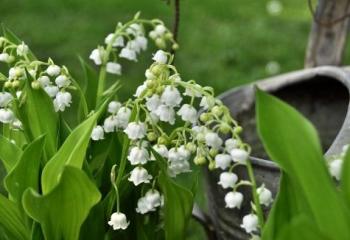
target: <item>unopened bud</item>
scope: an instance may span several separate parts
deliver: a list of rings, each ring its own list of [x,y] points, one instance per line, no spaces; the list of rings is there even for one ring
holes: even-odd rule
[[[194,164],[199,165],[204,165],[206,162],[206,158],[202,156],[196,156],[194,159]]]
[[[219,106],[214,106],[211,111],[212,111],[213,114],[219,117],[220,116],[223,114],[223,111],[221,107]]]
[[[163,40],[165,39],[159,38],[158,37],[155,41],[156,46],[161,49],[167,48],[166,47],[166,42]]]
[[[219,130],[220,130],[221,133],[226,134],[230,132],[231,128],[229,124],[225,123],[221,123],[220,126]]]
[[[18,88],[20,85],[20,81],[16,80],[15,79],[12,83],[12,87],[14,88]]]
[[[8,81],[7,80],[4,84],[4,87],[7,88],[12,88],[12,82]]]
[[[200,116],[200,120],[205,123],[206,122],[210,120],[211,118],[209,113],[202,113]]]
[[[186,144],[186,148],[191,152],[194,153],[195,152],[197,148],[195,144],[191,142],[190,142]]]
[[[240,134],[243,130],[244,129],[240,126],[238,126],[234,128],[234,133],[236,134]]]
[[[210,161],[209,165],[208,166],[209,171],[210,170],[214,170],[216,167],[215,161]]]
[[[210,149],[209,153],[211,157],[214,157],[218,154],[218,150],[213,148],[211,149]]]
[[[157,135],[153,132],[151,132],[147,134],[147,139],[151,142],[155,141],[157,139]]]

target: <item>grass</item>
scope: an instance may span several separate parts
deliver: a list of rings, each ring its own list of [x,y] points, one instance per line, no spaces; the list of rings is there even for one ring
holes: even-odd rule
[[[304,55],[311,24],[311,19],[305,0],[282,0],[283,10],[279,16],[270,16],[266,10],[267,0],[252,1],[242,0],[181,0],[181,19],[179,37],[180,49],[177,55],[176,64],[184,79],[194,79],[200,84],[213,86],[217,93],[221,93],[233,87],[267,77],[266,64],[271,61],[279,62],[281,73],[303,68]],[[39,57],[45,59],[52,57],[57,63],[66,65],[72,73],[79,77],[79,63],[77,59],[77,54],[87,59],[91,50],[103,42],[104,37],[113,30],[118,21],[124,22],[132,17],[140,9],[144,18],[160,18],[171,26],[173,15],[172,8],[160,0],[33,0],[29,1],[13,0],[2,0],[2,12],[0,16],[0,20],[26,42]],[[140,59],[138,64],[125,64],[123,81],[124,85],[121,91],[122,98],[129,96],[144,79],[143,72],[151,62],[151,52],[155,50],[152,48]],[[203,239],[203,233],[198,233],[198,225],[189,233],[189,239]],[[203,205],[205,201],[203,195],[199,195],[199,200]]]

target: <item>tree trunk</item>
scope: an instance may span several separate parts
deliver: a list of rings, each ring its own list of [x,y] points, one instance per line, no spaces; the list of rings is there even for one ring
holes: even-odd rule
[[[347,34],[349,26],[350,18],[342,18],[346,15],[350,13],[350,0],[319,0],[314,20],[312,25],[312,29],[310,33],[308,47],[306,52],[305,67],[308,68],[324,65],[341,65],[346,43]]]

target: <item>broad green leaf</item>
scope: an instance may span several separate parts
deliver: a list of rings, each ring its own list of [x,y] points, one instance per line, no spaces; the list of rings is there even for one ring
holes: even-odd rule
[[[1,135],[0,136],[0,158],[7,172],[8,172],[13,168],[20,158],[22,153],[22,150],[14,144],[8,139]]]
[[[330,177],[323,157],[320,143],[318,139],[316,131],[310,122],[306,119],[294,109],[276,98],[263,92],[258,90],[257,93],[257,116],[258,130],[266,150],[272,160],[279,164],[283,171],[296,185],[294,191],[299,190],[301,194],[310,208],[310,214],[306,217],[310,217],[325,236],[334,236],[334,239],[350,239],[350,230],[348,226],[350,222],[349,211],[336,189],[335,185]],[[288,204],[285,208],[289,208]]]
[[[151,149],[153,154],[157,160],[161,169],[158,181],[157,181],[160,188],[164,196],[164,222],[165,240],[172,240],[185,239],[185,234],[189,221],[191,217],[193,206],[193,201],[194,197],[191,191],[181,186],[175,182],[168,176],[165,161],[158,153]]]
[[[30,144],[28,146],[24,151],[20,159],[12,170],[5,179],[5,185],[9,192],[11,197],[20,204],[23,192],[28,188],[31,188],[39,192],[39,180],[40,166],[42,154],[42,147],[45,142],[45,138],[46,137],[42,136]]]
[[[64,166],[68,165],[76,167],[81,169],[84,161],[92,130],[95,125],[100,114],[100,111],[95,113],[82,123],[75,129],[72,132],[58,151],[49,161],[46,165],[43,171],[41,181],[44,195],[46,194],[55,187],[59,180],[59,177],[63,170]]]
[[[55,153],[57,148],[58,134],[58,126],[59,122],[58,118],[58,114],[55,112],[52,100],[42,88],[38,89],[34,89],[31,87],[31,83],[33,80],[29,73],[27,72],[28,81],[26,82],[23,93],[24,94],[23,101],[20,105],[18,111],[19,117],[23,124],[23,128],[24,130],[31,140],[33,140],[44,134],[46,135],[46,139],[44,147],[44,151],[46,160],[50,159]]]
[[[101,197],[99,191],[83,171],[75,167],[65,166],[59,183],[51,192],[42,196],[32,189],[27,189],[23,196],[23,206],[28,215],[41,224],[45,238],[45,239],[56,240],[77,240],[79,237],[80,228],[87,217],[92,207],[98,203]]]
[[[24,223],[24,220],[20,211],[19,210],[17,205],[0,194],[0,224],[5,232],[10,238],[11,239],[21,240],[25,240],[30,239],[30,232],[26,227]]]

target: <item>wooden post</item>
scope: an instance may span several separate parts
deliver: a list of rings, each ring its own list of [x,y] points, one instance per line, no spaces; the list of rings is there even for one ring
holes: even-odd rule
[[[319,0],[316,12],[314,14],[314,20],[312,24],[312,29],[310,33],[308,45],[306,52],[305,68],[309,68],[324,65],[341,65],[346,42],[350,19],[348,15],[350,14],[350,0]],[[311,4],[311,0],[307,1]]]

